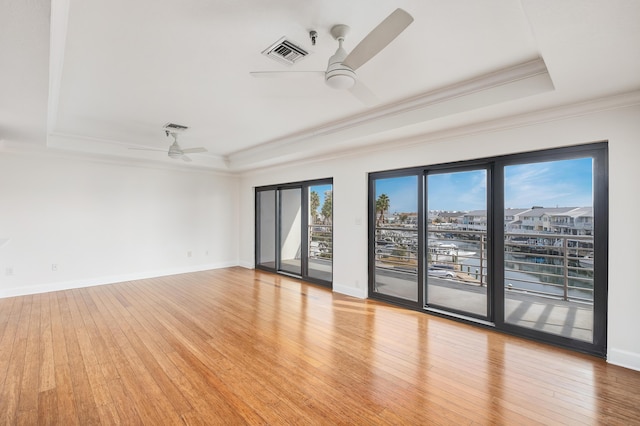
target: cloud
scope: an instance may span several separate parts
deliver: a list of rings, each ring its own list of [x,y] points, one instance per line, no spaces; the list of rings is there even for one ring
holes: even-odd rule
[[[547,207],[591,206],[593,198],[592,191],[592,166],[590,157],[585,159],[565,160],[542,163],[535,163],[511,166],[505,167],[505,207],[529,207],[536,205]]]

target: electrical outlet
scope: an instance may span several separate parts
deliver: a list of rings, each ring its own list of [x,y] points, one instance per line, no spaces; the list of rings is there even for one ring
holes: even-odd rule
[[[51,270],[53,271],[57,271],[58,269],[58,265],[56,264],[52,264],[51,266]]]
[[[188,258],[192,257],[192,251],[188,251],[187,253],[187,257],[190,257]]]
[[[5,275],[8,276],[12,276],[13,274],[13,268],[11,267],[7,267],[5,270]]]

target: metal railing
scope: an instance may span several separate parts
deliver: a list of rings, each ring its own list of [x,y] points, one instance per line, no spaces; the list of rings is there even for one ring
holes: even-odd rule
[[[332,225],[318,224],[313,224],[308,226],[308,242],[309,258],[332,259],[333,255],[333,236]]]
[[[512,291],[518,291],[575,301],[593,302],[593,262],[594,256],[592,236],[579,236],[543,233],[516,233],[510,232],[505,234],[505,287]]]
[[[410,225],[405,227],[384,227],[376,228],[375,254],[376,266],[385,269],[413,273],[417,273],[418,259],[418,232],[415,225]]]
[[[570,301],[593,303],[593,237],[531,232],[506,232],[504,244],[504,284],[506,291],[524,293]],[[487,285],[488,269],[486,231],[459,230],[438,228],[429,229],[425,253],[427,268],[447,269],[455,271],[455,280],[478,285]],[[418,230],[414,227],[390,227],[385,226],[376,228],[376,240],[374,246],[376,267],[417,274],[418,260]]]

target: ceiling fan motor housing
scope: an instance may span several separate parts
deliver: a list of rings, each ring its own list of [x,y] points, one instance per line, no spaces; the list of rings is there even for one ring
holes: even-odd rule
[[[325,81],[328,86],[335,89],[344,90],[349,89],[355,85],[356,79],[356,73],[350,68],[342,63],[347,55],[346,51],[342,47],[342,39],[339,39],[340,46],[334,55],[329,60],[328,67],[325,76]]]
[[[170,147],[168,152],[168,156],[173,159],[178,159],[182,157],[183,156],[183,152],[179,145],[178,144],[176,140]]]

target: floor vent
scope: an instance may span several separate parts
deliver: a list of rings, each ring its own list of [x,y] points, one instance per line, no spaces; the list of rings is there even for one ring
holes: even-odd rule
[[[262,54],[273,59],[286,64],[291,65],[308,55],[307,51],[288,40],[284,36],[282,38],[262,52]]]

